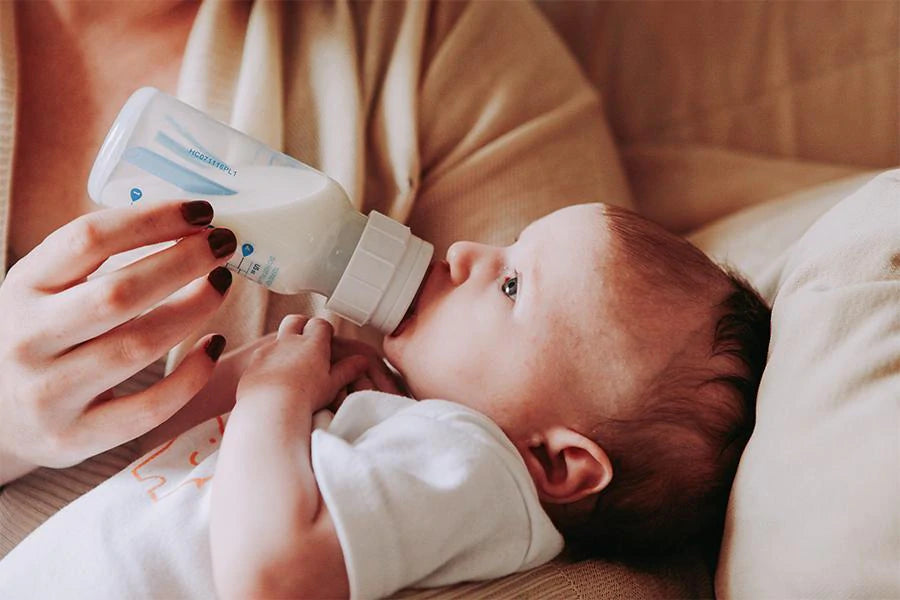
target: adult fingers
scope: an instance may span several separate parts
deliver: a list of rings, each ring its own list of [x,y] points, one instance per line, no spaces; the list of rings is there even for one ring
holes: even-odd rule
[[[106,389],[123,381],[157,359],[193,331],[200,327],[218,307],[224,299],[205,279],[198,279],[149,312],[118,327],[103,335],[77,346],[57,359],[54,368],[59,379],[89,388],[81,391],[94,395],[93,389]]]
[[[202,337],[175,370],[162,380],[141,392],[95,404],[82,415],[76,425],[76,443],[90,450],[88,455],[93,455],[137,437],[166,421],[206,385],[225,346],[225,338],[217,334]]]
[[[100,335],[144,312],[187,284],[225,262],[236,248],[236,237],[228,229],[214,229],[184,238],[176,244],[115,271],[79,284],[44,300],[53,303],[52,315],[44,325],[48,331],[47,340],[58,346],[50,349],[57,352]],[[209,277],[210,284],[224,292],[231,283],[231,275],[226,270],[217,272]]]
[[[111,255],[151,244],[177,239],[200,231],[212,221],[213,213],[211,205],[204,201],[179,202],[174,201],[99,210],[79,217],[55,231],[16,264],[16,277],[30,286],[45,291],[54,292],[80,281],[93,272]]]
[[[282,319],[278,329],[277,339],[282,339],[289,335],[297,335],[302,334],[305,326],[310,318],[304,315],[294,314],[292,315],[288,315]]]

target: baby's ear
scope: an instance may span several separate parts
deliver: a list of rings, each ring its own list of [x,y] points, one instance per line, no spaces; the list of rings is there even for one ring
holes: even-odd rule
[[[544,432],[539,441],[535,440],[531,445],[518,447],[535,484],[541,501],[556,504],[569,504],[601,491],[609,484],[613,475],[611,462],[603,449],[591,439],[573,430],[563,427],[554,427]]]

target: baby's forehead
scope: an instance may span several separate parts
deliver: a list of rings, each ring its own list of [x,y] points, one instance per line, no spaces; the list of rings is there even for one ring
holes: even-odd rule
[[[653,316],[672,317],[688,303],[709,303],[717,288],[716,280],[722,281],[722,271],[686,240],[627,210],[598,204],[568,206],[537,221],[525,229],[519,237],[526,245],[528,264],[533,263],[541,293],[547,300],[551,311],[568,308],[579,321],[592,314],[608,320],[610,316],[629,317],[642,312],[644,321]]]
[[[545,245],[541,248],[549,259],[568,262],[577,262],[585,266],[595,266],[607,262],[621,263],[618,268],[636,268],[642,264],[651,265],[662,260],[686,241],[631,211],[614,206],[595,203],[569,206],[544,216],[525,227],[519,235],[519,239],[527,239],[533,236],[544,242],[551,242],[552,246],[565,250],[559,253],[550,252],[551,248]]]
[[[691,244],[630,212],[593,205],[567,208],[546,217],[537,233],[541,244],[535,245],[533,258],[541,264],[541,314],[546,328],[539,337],[542,357],[551,357],[547,372],[566,378],[617,390],[614,397],[629,398],[628,390],[639,389],[669,365],[685,364],[685,370],[708,355],[710,340],[723,290],[716,282],[723,272]],[[532,230],[525,229],[526,243]]]

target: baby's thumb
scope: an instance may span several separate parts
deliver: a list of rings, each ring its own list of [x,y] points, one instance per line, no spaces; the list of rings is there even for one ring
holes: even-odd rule
[[[348,385],[356,380],[367,371],[369,363],[369,358],[362,355],[353,355],[339,361],[332,366],[330,372],[332,376],[334,385],[339,389]]]

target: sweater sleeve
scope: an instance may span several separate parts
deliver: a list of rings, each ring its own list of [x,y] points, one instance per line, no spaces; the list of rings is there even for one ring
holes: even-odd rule
[[[551,559],[562,549],[562,539],[540,506],[535,488],[519,455],[498,428],[484,416],[454,403],[432,400],[412,404],[361,431],[358,420],[345,418],[354,413],[372,415],[371,405],[378,403],[380,394],[356,394],[327,430],[317,430],[313,436],[313,465],[321,494],[332,516],[345,559],[352,598],[378,598],[408,586],[435,587],[463,581],[490,579],[531,568]]]

